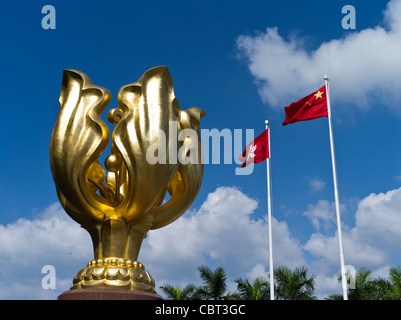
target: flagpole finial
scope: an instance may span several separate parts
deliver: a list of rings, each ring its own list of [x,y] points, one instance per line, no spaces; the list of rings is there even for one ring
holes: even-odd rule
[[[327,75],[325,73],[324,77],[325,78],[323,79],[328,81],[329,79]]]
[[[265,120],[265,125],[268,126],[269,125],[269,121],[267,120]]]

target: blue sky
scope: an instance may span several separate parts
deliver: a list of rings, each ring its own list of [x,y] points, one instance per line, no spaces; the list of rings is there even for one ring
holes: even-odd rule
[[[283,126],[284,107],[321,87],[325,73],[330,79],[336,158],[344,234],[345,263],[358,268],[364,266],[373,270],[375,275],[386,276],[390,266],[401,264],[400,245],[401,231],[401,152],[399,146],[401,134],[401,84],[399,77],[401,70],[401,1],[306,1],[204,1],[200,2],[162,1],[79,1],[15,1],[4,4],[0,19],[2,75],[0,79],[2,122],[0,134],[2,144],[0,186],[0,274],[9,280],[0,280],[0,299],[53,299],[70,286],[73,277],[92,257],[90,239],[59,207],[49,165],[49,140],[59,109],[59,98],[63,69],[77,69],[87,74],[95,84],[108,88],[113,96],[108,108],[117,106],[117,93],[121,86],[136,81],[147,69],[160,65],[168,66],[173,78],[175,94],[182,108],[197,106],[208,112],[201,122],[202,129],[243,129],[255,129],[255,136],[264,131],[264,120],[269,119],[271,126],[274,258],[275,264],[293,267],[303,263],[317,275],[319,297],[342,290],[336,279],[339,269],[328,125],[326,118]],[[266,213],[266,164],[256,164],[252,175],[235,175],[237,154],[232,154],[232,164],[206,164],[201,191],[187,214],[168,227],[152,232],[144,244],[139,258],[160,285],[167,283],[178,285],[199,281],[195,267],[207,263],[212,267],[223,265],[227,270],[232,288],[234,278],[264,276],[268,270],[268,253]],[[41,268],[49,263],[57,269],[57,290],[41,289]],[[41,26],[42,6],[52,4],[56,10],[56,30],[44,30]],[[340,24],[344,16],[340,10],[346,5],[354,5],[356,12],[356,30],[344,30]],[[164,271],[162,265],[171,267]]]

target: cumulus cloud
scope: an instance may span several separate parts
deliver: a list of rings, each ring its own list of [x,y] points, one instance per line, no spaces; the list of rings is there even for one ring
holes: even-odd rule
[[[323,224],[324,229],[326,232],[332,228],[335,223],[335,204],[330,202],[326,200],[319,200],[317,204],[309,204],[306,211],[303,214],[308,217],[318,232]]]
[[[401,216],[400,212],[401,204],[401,188],[378,194],[373,193],[366,197],[359,203],[356,215],[357,236],[370,245],[374,245],[386,250],[396,252],[401,250]]]
[[[86,265],[91,256],[92,247],[89,235],[67,216],[59,204],[55,203],[51,205],[31,220],[23,218],[6,225],[0,225],[0,288],[0,299],[55,299],[57,295],[71,287],[74,274]],[[41,285],[43,276],[42,267],[46,265],[53,265],[56,270],[56,290],[44,290]]]
[[[326,182],[323,181],[317,178],[311,178],[309,182],[309,184],[310,188],[314,191],[321,191],[325,188]]]
[[[188,212],[175,222],[167,227],[150,232],[148,237],[143,243],[139,259],[156,280],[157,287],[166,283],[183,286],[188,283],[200,283],[196,268],[204,263],[212,267],[223,266],[228,273],[230,290],[236,289],[233,280],[239,277],[246,277],[252,281],[259,276],[267,277],[268,267],[268,225],[265,217],[254,217],[259,203],[235,187],[220,187],[210,194],[199,209]],[[65,213],[59,204],[52,204],[47,209],[30,219],[20,219],[12,223],[0,226],[0,299],[54,299],[71,286],[73,277],[93,256],[92,245],[89,235]],[[392,264],[391,256],[401,251],[401,216],[398,211],[401,206],[401,188],[383,193],[369,195],[359,202],[355,215],[355,227],[343,229],[344,250],[346,263],[358,268],[364,266],[372,268],[374,272],[385,275],[385,271]],[[284,265],[292,268],[304,264],[308,265],[310,272],[317,274],[317,295],[322,298],[341,289],[336,279],[339,271],[338,238],[333,230],[331,235],[321,233],[319,228],[302,246],[299,240],[293,237],[286,222],[273,218],[273,253],[275,266]],[[318,200],[317,204],[308,206],[306,215],[311,219],[317,219],[320,228],[323,223],[335,224],[329,214],[334,215],[333,203]],[[41,286],[43,275],[41,271],[43,266],[48,264],[56,267],[57,285],[56,290],[44,290]],[[307,251],[312,259],[305,260]]]
[[[265,32],[260,32],[253,36],[243,35],[238,37],[237,44],[240,54],[247,62],[250,71],[254,77],[262,100],[271,107],[279,110],[322,86],[324,73],[329,76],[332,90],[331,98],[343,103],[337,105],[352,105],[362,110],[366,110],[379,100],[388,104],[388,108],[399,108],[401,97],[401,84],[398,78],[401,71],[401,9],[401,0],[390,0],[384,14],[383,23],[384,27],[378,26],[346,33],[344,37],[321,43],[317,49],[309,51],[304,47],[302,39],[292,38],[286,39],[280,35],[277,27],[267,28]]]
[[[371,194],[360,201],[355,214],[355,226],[351,228],[343,228],[343,240],[345,263],[353,266],[357,269],[361,267],[366,267],[371,269],[382,276],[387,276],[387,274],[383,274],[383,269],[388,270],[388,266],[393,263],[392,256],[398,254],[401,249],[401,217],[399,209],[401,206],[401,188],[383,193]],[[337,234],[331,235],[327,235],[316,231],[304,245],[304,249],[310,253],[315,257],[314,266],[316,270],[321,269],[320,276],[322,281],[336,270],[339,274],[339,246]]]
[[[268,264],[268,225],[265,218],[256,219],[253,215],[259,203],[235,187],[220,187],[208,195],[207,199],[199,209],[188,213],[169,226],[150,232],[141,249],[139,259],[156,280],[158,286],[168,283],[179,285],[186,283],[196,283],[199,279],[196,268],[205,263],[212,267],[220,265],[226,269],[230,279],[230,288],[236,288],[232,282],[236,278],[250,274],[254,277],[265,275]],[[0,288],[0,299],[54,299],[71,286],[73,276],[93,258],[92,244],[88,233],[69,217],[58,203],[52,205],[32,219],[20,219],[8,225],[0,225]],[[287,224],[273,219],[273,240],[275,244],[275,258],[277,263],[293,267],[304,262],[301,244],[291,236]],[[44,290],[40,285],[44,276],[41,272],[43,266],[49,264],[55,266],[57,279],[56,290]]]
[[[219,187],[214,192],[210,193],[200,209],[182,217],[174,223],[160,230],[151,231],[149,237],[144,243],[139,257],[158,279],[180,279],[185,282],[193,281],[199,265],[210,263],[223,266],[227,271],[228,275],[234,278],[243,277],[248,273],[255,277],[265,275],[266,270],[260,266],[268,266],[268,224],[265,218],[255,219],[252,215],[257,207],[257,201],[249,197],[237,188],[229,187]],[[300,243],[291,236],[287,224],[273,219],[273,235],[275,263],[292,267],[305,263]]]

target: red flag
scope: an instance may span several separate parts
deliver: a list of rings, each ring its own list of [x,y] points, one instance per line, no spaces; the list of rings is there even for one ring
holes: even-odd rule
[[[239,160],[243,162],[241,168],[246,166],[251,163],[256,163],[263,162],[267,158],[269,158],[268,133],[268,129],[267,129],[244,148],[243,154],[239,156]]]
[[[328,117],[327,104],[327,100],[326,89],[324,85],[323,87],[298,101],[293,103],[289,106],[285,107],[285,119],[283,123],[282,122],[283,126],[291,123],[295,123],[301,121],[310,120],[322,117]]]

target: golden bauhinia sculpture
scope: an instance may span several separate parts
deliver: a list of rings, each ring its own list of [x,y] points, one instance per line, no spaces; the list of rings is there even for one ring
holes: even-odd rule
[[[112,109],[107,114],[108,121],[116,125],[112,134],[111,153],[104,161],[104,170],[99,160],[108,145],[110,132],[100,115],[112,98],[109,90],[93,84],[89,77],[80,71],[64,70],[61,93],[59,100],[61,109],[54,127],[50,144],[50,165],[59,200],[69,216],[90,233],[94,249],[94,259],[74,277],[72,289],[101,288],[140,290],[154,293],[155,282],[137,259],[142,242],[148,231],[166,226],[181,216],[196,198],[203,178],[202,154],[199,131],[199,123],[205,112],[198,108],[181,109],[175,97],[171,75],[166,67],[155,67],[145,72],[137,82],[123,86],[118,92],[118,108]],[[169,200],[165,201],[166,191],[170,194]]]

